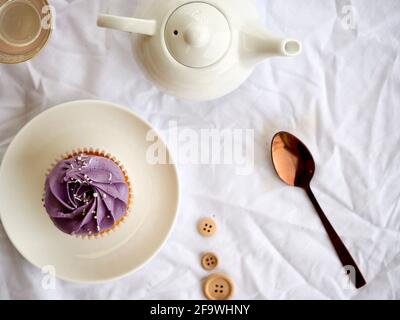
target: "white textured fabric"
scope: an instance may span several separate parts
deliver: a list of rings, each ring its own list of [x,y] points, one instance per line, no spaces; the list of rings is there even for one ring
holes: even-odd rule
[[[202,299],[201,279],[208,274],[200,267],[199,254],[209,250],[217,252],[221,261],[221,269],[236,279],[236,299],[400,299],[400,65],[400,0],[346,0],[259,0],[258,4],[266,24],[272,32],[301,39],[304,44],[304,53],[296,58],[274,58],[262,63],[243,86],[228,96],[212,102],[200,103],[185,102],[163,94],[144,78],[132,56],[128,34],[96,28],[96,13],[103,12],[128,15],[134,9],[135,1],[125,0],[101,1],[77,0],[51,0],[57,12],[57,27],[48,46],[36,59],[22,65],[0,65],[0,153],[1,159],[14,136],[29,120],[44,110],[60,103],[78,99],[102,99],[128,106],[162,132],[171,120],[177,120],[180,128],[203,129],[255,129],[255,172],[246,176],[235,175],[235,166],[179,165],[182,188],[182,199],[178,220],[171,237],[158,255],[140,271],[121,280],[99,285],[79,285],[58,281],[55,290],[42,290],[42,274],[19,254],[9,241],[4,230],[0,226],[0,299],[58,299],[144,299]],[[358,291],[348,289],[340,281],[341,265],[309,201],[301,190],[284,186],[275,175],[270,161],[266,154],[273,134],[280,130],[287,130],[296,134],[310,147],[317,162],[317,171],[312,185],[319,202],[358,263],[370,284]],[[200,217],[214,215],[221,230],[215,238],[203,240],[196,232],[196,222]],[[348,6],[356,12],[355,21],[346,20]]]

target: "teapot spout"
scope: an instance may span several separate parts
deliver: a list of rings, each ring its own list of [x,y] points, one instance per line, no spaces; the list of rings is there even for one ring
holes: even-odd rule
[[[242,31],[240,42],[241,44],[241,49],[242,57],[250,63],[257,63],[269,57],[276,56],[286,56],[291,57],[296,56],[300,54],[302,50],[302,46],[301,42],[295,39],[287,38],[281,38],[270,35],[267,31],[249,34]]]

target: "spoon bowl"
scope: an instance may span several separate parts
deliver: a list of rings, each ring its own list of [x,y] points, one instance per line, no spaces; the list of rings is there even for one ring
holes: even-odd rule
[[[279,132],[274,137],[272,141],[271,148],[272,161],[276,172],[282,181],[289,185],[301,188],[305,190],[315,208],[322,223],[347,273],[357,289],[364,286],[366,282],[361,272],[346,247],[330,223],[317,201],[311,189],[310,184],[315,172],[315,163],[311,153],[308,149],[298,138],[291,134],[286,132]]]
[[[286,132],[281,132],[274,136],[272,144],[272,157],[275,170],[282,181],[289,185],[304,188],[309,185],[314,175],[315,169],[315,163],[311,154],[307,147],[299,140],[294,136]]]

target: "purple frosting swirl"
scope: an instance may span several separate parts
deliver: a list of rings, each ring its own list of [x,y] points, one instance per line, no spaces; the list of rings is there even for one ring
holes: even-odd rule
[[[46,179],[44,205],[50,217],[56,226],[62,231],[71,235],[96,235],[111,228],[127,213],[129,198],[129,187],[124,175],[119,166],[111,160],[100,156],[93,156],[81,155],[69,159],[60,161],[50,173]]]

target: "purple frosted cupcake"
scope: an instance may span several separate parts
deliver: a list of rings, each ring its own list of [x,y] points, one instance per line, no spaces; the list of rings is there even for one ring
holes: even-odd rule
[[[83,149],[64,156],[63,160],[59,161],[49,173],[45,182],[44,205],[49,216],[57,228],[67,234],[82,237],[96,237],[107,233],[112,230],[122,222],[128,214],[132,202],[131,186],[126,172],[120,162],[110,155],[98,150],[88,149]]]

